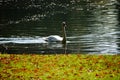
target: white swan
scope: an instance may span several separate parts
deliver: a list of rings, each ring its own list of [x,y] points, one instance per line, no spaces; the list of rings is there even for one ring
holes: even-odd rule
[[[57,35],[51,35],[47,37],[46,40],[46,41],[51,42],[60,42],[64,39],[63,38]]]
[[[62,22],[62,27],[63,33],[63,37],[61,37],[57,35],[52,35],[45,38],[45,41],[50,42],[63,42],[61,43],[66,44],[66,33],[65,29],[66,25],[66,22]]]

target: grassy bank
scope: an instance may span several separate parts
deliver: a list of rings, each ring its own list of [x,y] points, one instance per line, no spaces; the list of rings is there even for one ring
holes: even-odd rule
[[[120,80],[120,56],[112,55],[89,55],[73,54],[63,55],[65,54],[53,55],[40,55],[32,54],[28,55],[22,54],[23,55],[7,54],[0,54],[0,79],[3,80]]]

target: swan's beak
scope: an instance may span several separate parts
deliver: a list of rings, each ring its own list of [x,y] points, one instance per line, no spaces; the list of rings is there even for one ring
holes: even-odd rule
[[[65,27],[67,26],[66,23],[66,22],[62,22],[64,28]]]

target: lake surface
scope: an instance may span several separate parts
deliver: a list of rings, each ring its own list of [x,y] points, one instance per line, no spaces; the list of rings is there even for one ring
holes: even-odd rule
[[[53,11],[55,12],[49,15],[38,15],[40,14],[33,15],[28,18],[29,16],[23,18],[18,20],[12,21],[11,19],[8,23],[4,24],[0,23],[0,44],[5,46],[8,48],[7,51],[9,53],[43,53],[41,54],[48,53],[62,53],[66,50],[67,53],[77,53],[104,54],[119,54],[120,52],[120,21],[119,16],[120,18],[119,12],[120,12],[119,8],[116,7],[115,0],[109,0],[109,1],[105,3],[100,5],[96,5],[92,6],[87,4],[80,4],[75,6],[71,8],[69,12],[59,12]],[[42,39],[50,35],[57,35],[62,36],[62,30],[61,23],[66,20],[67,26],[66,30],[67,38],[67,45],[65,49],[61,43],[48,43]],[[4,16],[0,19],[3,21],[7,20],[6,15],[1,15]],[[18,16],[18,14],[14,14],[13,18],[14,17]]]

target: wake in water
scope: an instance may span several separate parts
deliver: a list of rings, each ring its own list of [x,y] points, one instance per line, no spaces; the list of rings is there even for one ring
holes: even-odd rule
[[[12,43],[25,44],[29,44],[42,43],[48,43],[42,38],[0,38],[0,44]]]

